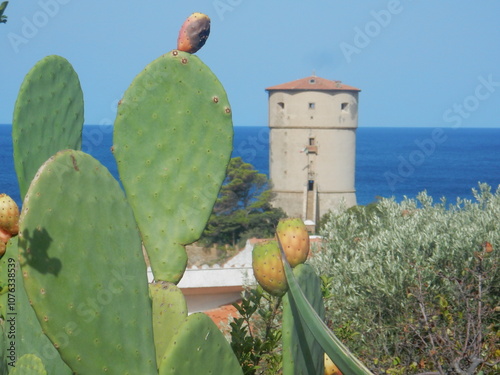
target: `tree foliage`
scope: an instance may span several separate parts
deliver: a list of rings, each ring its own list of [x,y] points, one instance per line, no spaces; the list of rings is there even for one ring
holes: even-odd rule
[[[210,245],[214,243],[235,245],[240,241],[255,236],[262,238],[273,236],[275,227],[280,218],[285,216],[281,209],[272,207],[271,202],[273,196],[270,183],[266,175],[258,172],[252,165],[243,161],[241,157],[235,157],[230,160],[225,180],[214,208],[212,214],[200,240],[205,245]]]
[[[475,200],[457,200],[456,204],[447,206],[445,201],[436,204],[424,191],[415,199],[405,199],[400,204],[391,199],[380,199],[377,204],[366,209],[359,207],[332,213],[324,227],[324,247],[311,260],[316,269],[329,280],[329,297],[326,303],[332,328],[363,361],[381,373],[404,374],[430,373],[437,374],[497,374],[500,369],[500,310],[498,297],[500,293],[500,189],[493,194],[489,186],[483,184],[475,191]]]

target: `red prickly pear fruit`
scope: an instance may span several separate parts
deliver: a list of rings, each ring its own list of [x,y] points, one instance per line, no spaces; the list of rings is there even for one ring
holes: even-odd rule
[[[287,292],[288,288],[284,267],[282,262],[281,253],[277,241],[273,240],[268,240],[255,245],[252,254],[252,265],[255,278],[263,289],[272,295],[277,296],[282,296]]]
[[[0,194],[0,240],[5,243],[13,236],[17,235],[19,230],[19,209],[17,205],[14,200],[5,194]]]
[[[187,52],[192,54],[198,51],[205,43],[210,33],[210,19],[207,15],[200,13],[194,13],[189,16],[183,24],[179,32],[177,43],[177,49],[181,51]]]
[[[280,242],[287,259],[292,268],[306,261],[309,253],[310,246],[309,235],[306,227],[303,221],[298,218],[287,218],[279,221],[276,231],[276,235]]]

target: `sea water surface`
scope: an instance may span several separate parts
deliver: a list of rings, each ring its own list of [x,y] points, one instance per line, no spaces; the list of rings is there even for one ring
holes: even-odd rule
[[[455,203],[457,198],[473,199],[472,189],[478,187],[478,183],[488,183],[494,191],[500,184],[500,128],[432,128],[428,127],[414,128],[360,127],[357,132],[355,185],[358,204],[365,205],[374,201],[379,197],[394,197],[398,202],[405,197],[414,198],[424,190],[437,202],[443,197],[449,205]],[[262,173],[269,174],[269,127],[253,126],[236,126],[235,131],[233,156],[240,156]],[[110,149],[112,144],[112,126],[95,126],[85,125],[83,135],[82,150],[91,154],[107,167],[114,176],[118,178],[116,165]],[[11,125],[0,125],[0,193],[7,193],[21,204],[12,154]]]

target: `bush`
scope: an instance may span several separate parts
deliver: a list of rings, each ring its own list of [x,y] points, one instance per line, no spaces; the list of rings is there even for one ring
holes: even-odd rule
[[[493,195],[489,186],[482,184],[474,191],[475,201],[459,200],[448,208],[445,201],[435,204],[424,191],[415,199],[404,199],[400,204],[391,199],[381,199],[367,210],[360,207],[331,213],[323,230],[324,242],[323,250],[311,260],[313,266],[329,280],[329,297],[326,302],[328,319],[336,334],[368,365],[376,371],[403,374],[430,372],[452,374],[499,373],[499,314],[500,276],[497,271],[500,254],[500,189]]]

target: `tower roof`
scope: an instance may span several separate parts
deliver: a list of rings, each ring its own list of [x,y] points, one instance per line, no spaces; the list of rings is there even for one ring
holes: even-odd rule
[[[350,86],[344,84],[340,81],[329,80],[319,77],[313,75],[308,77],[266,88],[266,91],[289,91],[287,90],[297,91],[361,91],[360,89]]]

